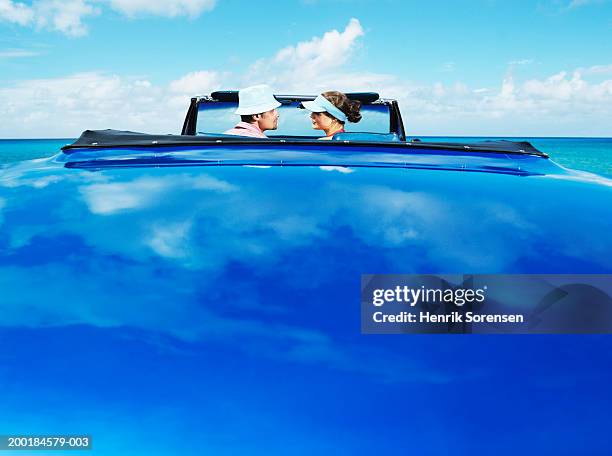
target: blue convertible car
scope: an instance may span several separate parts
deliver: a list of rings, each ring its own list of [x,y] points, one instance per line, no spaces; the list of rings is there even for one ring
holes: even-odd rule
[[[299,104],[312,97],[281,95],[281,126],[268,140],[225,136],[220,133],[235,123],[236,92],[218,92],[192,101],[181,135],[153,135],[116,131],[88,131],[52,158],[15,164],[0,171],[0,434],[90,435],[93,455],[158,455],[473,454],[611,454],[608,433],[612,352],[606,336],[381,336],[360,334],[360,276],[365,273],[612,273],[612,180],[563,168],[528,143],[493,141],[472,144],[430,143],[407,138],[397,104],[371,93],[350,94],[364,103],[359,131],[344,132],[330,141],[317,141]]]

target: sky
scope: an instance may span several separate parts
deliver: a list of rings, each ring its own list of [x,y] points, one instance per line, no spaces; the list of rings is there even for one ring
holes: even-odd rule
[[[350,0],[288,0],[283,2],[223,0],[0,0],[0,138],[76,137],[85,129],[113,128],[158,133],[179,133],[190,97],[221,89],[235,89],[258,83],[269,83],[276,93],[316,93],[326,90],[375,91],[385,97],[398,99],[408,134],[450,136],[612,136],[612,0],[545,0],[512,2],[493,0],[452,1]]]

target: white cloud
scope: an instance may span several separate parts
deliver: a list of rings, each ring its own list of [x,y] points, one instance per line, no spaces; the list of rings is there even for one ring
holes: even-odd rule
[[[352,17],[342,32],[334,29],[325,33],[321,37],[317,36],[308,41],[301,42],[296,45],[291,45],[279,50],[273,58],[260,59],[251,66],[246,77],[247,83],[266,81],[280,91],[302,89],[309,87],[311,92],[313,87],[338,86],[334,81],[338,78],[346,77],[347,73],[339,74],[338,70],[349,61],[358,44],[358,39],[365,34],[359,20]]]
[[[154,226],[148,239],[145,241],[154,252],[163,257],[170,258],[182,258],[187,256],[189,251],[190,241],[189,237],[192,224],[191,220],[174,223]]]
[[[12,85],[0,88],[0,117],[9,121],[0,126],[0,135],[6,137],[18,137],[45,136],[74,137],[86,128],[87,122],[95,129],[115,127],[156,131],[160,129],[167,129],[174,118],[175,126],[169,131],[176,131],[179,127],[181,115],[179,111],[173,112],[171,107],[158,98],[163,90],[151,85],[148,81],[98,73],[81,73],[61,78],[38,79],[22,81]]]
[[[29,5],[24,3],[18,3],[11,0],[0,0],[0,18],[24,26],[34,26],[40,29],[47,29],[61,32],[69,36],[81,36],[87,34],[87,29],[82,20],[83,17],[91,15],[98,14],[99,10],[91,4],[90,0],[38,0],[33,2]]]
[[[204,174],[195,178],[188,176],[177,176],[166,179],[158,179],[143,177],[128,183],[96,183],[80,187],[79,191],[91,212],[98,215],[109,215],[126,210],[142,210],[147,208],[166,193],[178,187],[185,186],[195,189],[222,193],[235,191],[236,187],[226,182]]]
[[[223,80],[227,75],[210,71],[199,71],[190,73],[166,85],[156,85],[143,78],[134,78],[96,72],[76,74],[60,78],[37,79],[21,81],[14,84],[0,87],[0,118],[7,120],[0,123],[0,137],[76,137],[85,129],[100,129],[111,128],[159,133],[179,133],[190,98],[195,95],[208,93],[222,87]]]
[[[294,46],[288,46],[280,50],[274,58],[274,62],[283,65],[289,65],[295,67],[307,66],[309,70],[314,70],[319,71],[339,66],[348,59],[357,39],[364,34],[360,22],[356,19],[352,17],[342,33],[336,30],[328,31],[321,37],[314,37],[309,41],[301,42]]]
[[[82,187],[80,191],[92,213],[100,215],[107,215],[116,213],[120,211],[125,210],[146,207],[151,201],[151,199],[162,193],[166,185],[163,181],[158,181],[148,178],[142,178],[128,184],[118,183],[106,183],[94,184]]]
[[[110,4],[113,9],[129,16],[143,14],[147,14],[170,17],[183,16],[196,17],[206,11],[212,10],[215,6],[216,0],[110,0]]]
[[[41,1],[36,4],[37,25],[41,27],[47,27],[70,36],[81,36],[87,34],[87,28],[82,22],[83,17],[91,15],[98,14],[99,10],[85,0],[46,0]]]
[[[86,35],[88,30],[83,21],[85,17],[101,13],[102,7],[107,6],[120,13],[128,16],[147,15],[154,15],[173,18],[179,16],[186,16],[194,18],[206,11],[212,10],[217,0],[35,0],[29,4],[10,0],[0,0],[0,21],[2,20],[24,26],[32,26],[37,28],[57,31],[73,37]]]
[[[39,55],[39,53],[37,52],[25,50],[15,49],[0,51],[0,59],[16,58],[31,57]]]
[[[341,166],[320,166],[319,168],[324,171],[332,172],[335,171],[344,174],[349,174],[354,172],[355,170],[352,168],[345,167]]]
[[[3,20],[21,25],[28,25],[33,20],[34,14],[32,8],[24,3],[14,2],[11,0],[0,0],[0,20]]]
[[[211,91],[217,90],[222,87],[222,75],[213,71],[198,71],[189,73],[178,79],[170,83],[169,88],[171,92],[181,94],[192,96],[200,94],[205,94]]]
[[[201,72],[200,76],[188,75],[166,85],[156,85],[143,78],[124,77],[114,74],[92,72],[76,74],[60,78],[37,79],[21,81],[14,84],[0,87],[0,118],[4,119],[0,124],[0,137],[76,137],[84,130],[112,128],[159,133],[179,133],[190,97],[196,94],[208,92],[220,88],[220,76],[212,72]]]
[[[570,0],[572,1],[568,4],[567,8],[570,9],[576,8],[588,5],[597,3],[601,3],[604,1],[602,0]]]
[[[580,68],[575,71],[578,71],[583,74],[587,75],[606,74],[612,74],[612,64],[607,64],[609,65],[598,65],[592,66],[588,68]]]
[[[492,87],[472,89],[461,83],[446,85],[439,83],[422,85],[396,80],[396,90],[385,94],[399,99],[407,128],[412,134],[453,135],[528,136],[555,136],[562,135],[609,136],[612,132],[612,80],[592,81],[587,77],[587,73],[576,70],[570,73],[563,71],[548,77],[518,81],[511,76],[504,77],[498,87]]]

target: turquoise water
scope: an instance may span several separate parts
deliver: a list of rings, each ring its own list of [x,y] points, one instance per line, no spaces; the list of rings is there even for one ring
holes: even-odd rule
[[[471,142],[486,139],[502,139],[525,140],[530,142],[538,149],[549,154],[552,159],[566,167],[592,172],[612,177],[612,138],[486,138],[464,137],[431,137],[421,136],[422,140],[453,142]],[[0,164],[51,156],[58,152],[63,145],[70,143],[74,139],[26,139],[4,140],[0,139]]]
[[[418,137],[424,140],[447,142],[473,142],[488,139],[507,139],[521,141],[528,141],[538,149],[547,154],[557,163],[569,168],[587,171],[607,176],[612,178],[612,138],[577,138],[539,137],[535,138],[525,137],[486,137],[424,137]]]
[[[54,155],[59,151],[61,147],[74,141],[74,139],[0,139],[0,164],[8,163],[45,157]]]

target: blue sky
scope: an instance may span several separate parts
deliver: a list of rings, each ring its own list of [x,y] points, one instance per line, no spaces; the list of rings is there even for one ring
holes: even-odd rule
[[[190,96],[221,88],[234,88],[253,83],[268,82],[278,91],[316,92],[332,88],[343,90],[376,90],[385,96],[399,98],[408,130],[416,134],[467,135],[612,136],[612,2],[604,0],[550,0],[511,2],[491,0],[451,2],[423,2],[387,0],[310,0],[279,2],[244,2],[233,0],[39,0],[31,2],[0,1],[0,137],[75,136],[85,128],[115,128],[162,132],[177,132]]]

